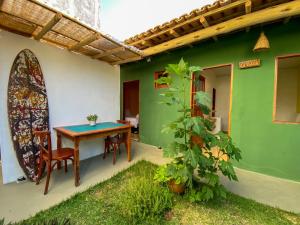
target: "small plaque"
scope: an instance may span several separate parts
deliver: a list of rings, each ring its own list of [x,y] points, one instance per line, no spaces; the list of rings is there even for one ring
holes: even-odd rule
[[[257,67],[259,67],[261,63],[261,60],[259,59],[252,59],[254,60],[250,60],[239,62],[239,68],[242,69]]]

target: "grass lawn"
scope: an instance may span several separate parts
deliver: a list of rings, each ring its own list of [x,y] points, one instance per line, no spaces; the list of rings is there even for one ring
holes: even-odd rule
[[[84,192],[77,194],[71,198],[47,210],[41,212],[23,222],[22,224],[42,224],[41,221],[51,218],[70,218],[72,224],[92,225],[99,224],[111,224],[124,225],[133,223],[123,213],[116,203],[120,195],[126,195],[126,183],[133,179],[143,176],[148,178],[152,176],[157,166],[145,161],[141,161],[130,168],[118,174],[112,178],[91,188]],[[167,221],[163,217],[161,224],[187,224],[185,225],[199,224],[203,225],[208,224],[232,224],[236,225],[241,224],[254,224],[261,225],[274,224],[278,225],[291,224],[300,224],[300,216],[261,204],[254,201],[243,198],[233,194],[229,194],[227,199],[205,203],[192,203],[180,196],[174,196],[174,205],[169,214],[171,219]]]

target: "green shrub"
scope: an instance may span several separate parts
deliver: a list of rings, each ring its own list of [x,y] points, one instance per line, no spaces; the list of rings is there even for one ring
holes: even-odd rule
[[[120,210],[123,214],[123,216],[128,218],[132,224],[158,224],[162,220],[164,215],[167,210],[171,209],[173,202],[173,195],[166,189],[162,187],[158,184],[154,183],[152,179],[147,179],[143,177],[139,177],[141,178],[131,180],[126,187],[126,192],[121,193],[118,201],[119,201]]]
[[[178,64],[169,64],[166,68],[165,72],[169,76],[157,80],[156,83],[165,83],[169,85],[161,95],[162,99],[161,103],[167,106],[177,107],[178,118],[163,127],[162,132],[165,133],[173,134],[173,140],[168,147],[163,148],[163,152],[164,156],[172,159],[172,162],[158,169],[155,177],[156,181],[165,182],[172,179],[179,183],[185,183],[189,190],[190,198],[193,202],[204,201],[208,201],[214,198],[226,197],[226,191],[220,181],[219,173],[231,180],[238,180],[233,167],[232,161],[241,159],[241,151],[233,143],[231,137],[221,131],[216,134],[212,132],[215,123],[211,117],[211,99],[208,93],[199,91],[195,93],[195,102],[198,109],[202,112],[203,116],[197,115],[195,108],[191,108],[190,101],[187,101],[190,91],[190,85],[193,75],[196,80],[199,79],[202,69],[196,66],[190,66],[182,58]],[[197,187],[193,187],[193,181],[195,181],[195,176],[201,185]]]

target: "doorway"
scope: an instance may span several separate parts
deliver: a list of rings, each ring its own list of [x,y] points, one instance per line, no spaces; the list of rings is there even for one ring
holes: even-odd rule
[[[191,98],[194,103],[193,97],[193,93],[197,91],[204,91],[208,93],[211,97],[212,101],[212,105],[211,107],[212,111],[210,116],[215,120],[215,127],[214,132],[216,133],[222,131],[229,134],[230,132],[230,125],[231,103],[231,96],[232,84],[233,68],[232,64],[226,64],[222,65],[204,68],[201,74],[200,78],[192,79],[192,94]],[[193,110],[196,112],[198,110]]]
[[[133,127],[132,128],[132,139],[138,141],[139,141],[139,112],[139,80],[136,80],[132,81],[128,81],[123,83],[123,119],[129,121]]]

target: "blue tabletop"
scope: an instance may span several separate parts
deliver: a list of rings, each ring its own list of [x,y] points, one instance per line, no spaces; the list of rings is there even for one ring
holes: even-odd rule
[[[63,127],[67,130],[69,130],[73,132],[77,132],[79,133],[81,132],[92,131],[105,129],[114,128],[122,126],[124,126],[124,124],[117,123],[111,122],[104,122],[102,123],[98,123],[94,126],[91,126],[87,124],[83,125],[79,125],[69,126]]]

